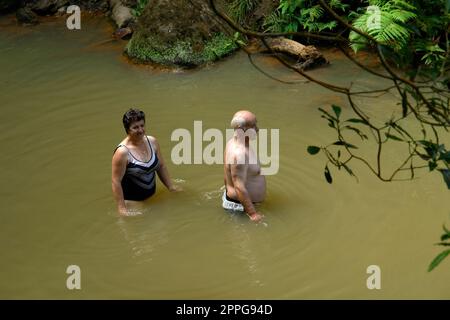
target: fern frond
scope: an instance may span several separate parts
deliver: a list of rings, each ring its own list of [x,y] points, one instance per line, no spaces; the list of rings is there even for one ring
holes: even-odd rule
[[[337,25],[337,22],[335,21],[330,21],[326,23],[321,23],[318,27],[318,31],[322,31],[326,29],[330,30],[334,29]]]
[[[329,6],[333,9],[339,9],[343,11],[345,11],[348,6],[349,6],[348,4],[344,4],[339,0],[332,0],[329,2]]]
[[[313,21],[317,20],[321,17],[322,17],[324,10],[323,12],[323,8],[318,5],[312,7],[311,8],[303,9],[301,13],[302,13],[302,16],[309,16],[309,20]]]
[[[415,6],[410,3],[406,2],[408,1],[398,0],[392,0],[393,5],[400,8],[403,8],[410,11],[415,11],[418,9]]]
[[[366,38],[353,31],[351,31],[349,35],[350,46],[355,53],[359,51],[360,50],[365,48],[368,42]]]
[[[394,9],[390,11],[389,14],[394,21],[403,22],[401,23],[406,23],[408,20],[416,18],[417,16],[414,12],[402,10],[400,9]]]
[[[376,0],[370,2],[381,6],[380,10],[368,10],[353,21],[353,26],[363,32],[365,32],[374,38],[378,43],[391,45],[395,48],[398,49],[406,45],[410,37],[410,30],[403,24],[412,19],[416,18],[416,14],[413,12],[400,9],[385,10],[398,0]],[[359,49],[360,45],[351,47],[354,49]],[[349,37],[350,40],[355,39],[353,34],[353,38]]]

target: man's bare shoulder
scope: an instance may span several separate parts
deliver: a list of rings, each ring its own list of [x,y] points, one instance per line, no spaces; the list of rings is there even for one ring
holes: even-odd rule
[[[244,146],[242,146],[239,144],[231,142],[229,142],[228,144],[227,142],[225,157],[227,166],[228,165],[246,164],[245,163],[246,151]]]
[[[236,143],[232,141],[229,141],[227,144],[226,148],[230,155],[240,155],[245,154],[246,150],[245,151],[245,146],[243,146],[240,144]]]

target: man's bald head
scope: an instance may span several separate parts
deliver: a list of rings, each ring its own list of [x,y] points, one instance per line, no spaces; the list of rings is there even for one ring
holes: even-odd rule
[[[246,110],[242,110],[235,113],[231,121],[231,127],[234,129],[243,129],[245,130],[249,128],[253,128],[256,124],[256,116],[251,112]]]

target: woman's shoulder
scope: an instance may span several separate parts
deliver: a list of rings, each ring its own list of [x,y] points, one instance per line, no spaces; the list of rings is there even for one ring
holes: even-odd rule
[[[117,151],[115,152],[126,153],[128,152],[128,149],[126,145],[124,144],[120,144],[118,145],[117,146],[115,150]]]
[[[159,145],[157,139],[153,136],[147,136],[147,137],[150,142],[152,146],[152,147],[157,148],[158,148]]]
[[[124,156],[128,154],[128,149],[126,145],[126,141],[124,140],[117,145],[114,151],[114,154],[117,154],[121,156]]]

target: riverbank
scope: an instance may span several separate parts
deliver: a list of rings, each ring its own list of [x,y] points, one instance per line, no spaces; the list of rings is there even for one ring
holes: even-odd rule
[[[63,15],[43,16],[39,18],[40,23],[33,25],[22,25],[18,23],[15,14],[11,13],[4,15],[0,15],[0,27],[2,31],[14,34],[18,36],[36,32],[44,32],[47,27],[56,28],[62,32],[66,33],[68,37],[81,32],[89,41],[89,32],[96,32],[99,27],[104,35],[104,40],[89,43],[82,49],[88,51],[111,50],[117,53],[117,58],[135,68],[139,68],[158,73],[162,72],[167,73],[192,72],[196,69],[189,69],[181,67],[167,66],[149,62],[138,62],[124,53],[128,40],[115,37],[116,26],[113,20],[103,13],[98,11],[81,11],[81,30],[71,30],[67,29],[66,24],[67,15]],[[258,56],[258,61],[263,64],[262,67],[279,66],[280,64],[274,57],[269,54],[258,54],[258,45],[253,41],[249,41],[248,45],[245,49]],[[331,63],[336,59],[345,59],[345,57],[341,52],[331,47],[320,47],[318,48]],[[213,63],[218,64],[233,58],[233,54]],[[204,67],[212,67],[211,63],[201,66]]]

